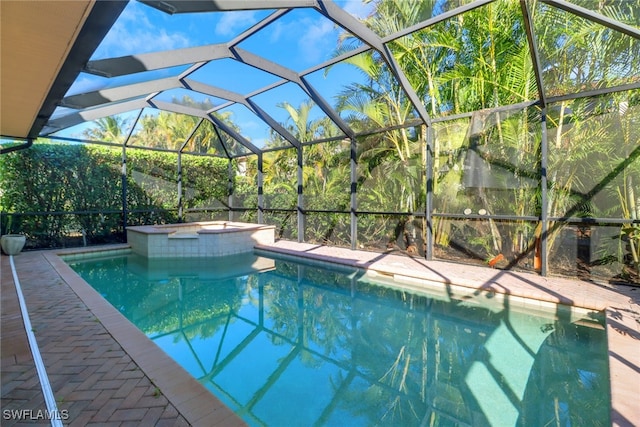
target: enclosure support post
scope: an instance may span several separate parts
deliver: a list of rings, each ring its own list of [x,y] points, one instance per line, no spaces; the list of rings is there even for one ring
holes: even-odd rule
[[[227,184],[228,196],[228,202],[229,210],[228,217],[229,221],[234,221],[234,198],[233,175],[234,172],[233,167],[233,163],[231,157],[228,160],[228,180]]]
[[[357,248],[357,217],[356,213],[357,209],[357,144],[355,138],[351,138],[350,141],[350,225],[351,245],[351,249],[354,250]]]
[[[197,130],[204,121],[204,119],[200,119],[191,132],[186,138],[178,151],[177,167],[178,179],[177,188],[178,194],[178,222],[184,222],[184,206],[183,189],[182,191],[183,182],[182,153],[191,139],[195,134]]]
[[[136,125],[140,118],[144,109],[140,109],[135,120],[131,126],[127,135],[123,142],[122,149],[122,165],[121,169],[122,191],[122,201],[123,223],[123,231],[125,234],[126,239],[126,231],[128,224],[128,210],[127,195],[128,191],[127,184],[127,155],[126,151],[127,145],[135,129]]]
[[[539,243],[534,250],[534,256],[540,256],[540,274],[547,277],[548,257],[547,251],[548,245],[549,230],[548,221],[548,196],[547,187],[548,183],[547,179],[548,157],[547,121],[546,113],[547,109],[542,107],[541,118],[541,166],[540,170],[541,176],[540,180],[541,192],[541,211],[540,215],[541,225],[541,230]]]
[[[260,225],[264,223],[263,211],[264,211],[263,181],[263,154],[258,152],[257,157],[257,198],[258,196],[257,205],[257,214],[258,216],[257,221]]]
[[[297,156],[297,232],[298,236],[297,240],[299,243],[304,242],[305,218],[304,209],[303,186],[303,147],[301,146],[296,148]]]
[[[127,187],[127,163],[126,144],[123,144],[122,151],[121,176],[122,193],[121,196],[123,219],[123,230],[126,235],[128,220]]]
[[[432,223],[434,179],[435,174],[433,169],[434,167],[434,161],[433,157],[434,153],[434,138],[432,126],[426,126],[426,144],[425,148],[426,152],[426,172],[425,176],[426,180],[425,220],[425,260],[433,260],[433,223]]]
[[[177,157],[177,185],[178,207],[178,222],[180,223],[184,222],[183,213],[183,206],[182,183],[182,152],[178,150]]]

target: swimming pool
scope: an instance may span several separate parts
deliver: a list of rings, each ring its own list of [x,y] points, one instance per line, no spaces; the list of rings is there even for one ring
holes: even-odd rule
[[[542,425],[609,424],[610,398],[605,334],[599,314],[576,315],[567,309],[533,313],[507,307],[497,299],[452,301],[443,295],[410,292],[376,284],[360,270],[341,267],[337,269],[250,254],[240,256],[191,260],[152,260],[130,255],[68,263],[138,328],[251,425]]]

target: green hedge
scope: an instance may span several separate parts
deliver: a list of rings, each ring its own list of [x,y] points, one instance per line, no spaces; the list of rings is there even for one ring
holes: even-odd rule
[[[124,241],[122,206],[122,149],[96,146],[43,143],[37,143],[28,149],[0,156],[0,210],[2,214],[0,229],[1,233],[20,232],[28,235],[28,248],[42,248]],[[177,154],[127,149],[127,205],[129,225],[177,222]],[[221,206],[214,201],[227,199],[227,160],[217,158],[182,155],[184,208]]]

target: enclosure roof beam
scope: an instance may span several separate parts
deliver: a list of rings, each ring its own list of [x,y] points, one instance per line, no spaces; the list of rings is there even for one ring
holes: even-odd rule
[[[403,89],[420,117],[427,126],[431,126],[431,119],[423,102],[418,95],[404,72],[386,44],[385,46],[386,57],[392,72],[393,73]]]
[[[75,112],[50,121],[48,126],[47,133],[50,133],[88,121],[97,120],[105,117],[119,114],[138,109],[149,107],[155,108],[161,110],[204,118],[207,118],[207,112],[199,109],[174,103],[152,99],[160,92],[155,92],[145,97],[141,97],[121,102],[116,102],[108,103],[98,107],[85,109],[81,111]]]
[[[476,0],[440,14],[392,34],[382,38],[382,42],[385,43],[410,35],[415,32],[447,20],[454,17],[496,1],[497,0]]]
[[[282,78],[286,81],[278,83],[268,86],[247,96],[249,98],[265,92],[273,88],[289,82],[295,83],[313,99],[316,103],[324,112],[328,116],[332,118],[339,117],[330,105],[319,94],[315,89],[310,88],[311,85],[307,82],[303,82],[299,74],[281,65],[267,60],[259,56],[238,48],[233,48],[234,56],[242,62],[264,71]],[[347,126],[345,122],[343,126]]]
[[[113,77],[183,65],[194,64],[200,66],[217,59],[234,58],[240,62],[282,78],[295,82],[299,81],[297,73],[276,63],[237,47],[228,47],[224,43],[204,46],[120,57],[93,61],[89,62],[85,68],[85,72],[107,77]],[[187,75],[196,70],[190,70]]]
[[[384,56],[384,44],[377,34],[341,8],[337,6],[331,1],[320,0],[318,8],[317,7],[318,12],[339,26],[343,28],[368,45],[378,51]]]
[[[42,137],[54,132],[89,121],[97,120],[104,117],[115,115],[134,110],[149,107],[146,97],[138,98],[122,102],[112,103],[98,107],[86,109],[63,116],[49,121],[41,133]]]
[[[84,72],[106,77],[113,77],[189,64],[204,62],[231,57],[231,53],[226,44],[213,44],[202,46],[133,55],[97,60],[89,61],[84,68]]]
[[[422,101],[417,94],[387,45],[383,43],[380,37],[367,27],[352,16],[336,5],[331,1],[319,1],[319,6],[318,10],[329,19],[348,31],[373,48],[378,51],[388,65],[391,71],[414,107],[420,117],[427,126],[431,126],[431,119]]]
[[[181,146],[178,151],[182,153],[189,141],[195,134],[198,129],[204,121],[205,119],[203,116],[194,127]]]
[[[302,86],[305,91],[311,98],[339,128],[345,135],[352,139],[355,135],[355,132],[351,128],[330,105],[310,83],[303,77],[301,77]]]
[[[525,31],[529,48],[534,73],[538,92],[538,95],[542,108],[546,107],[546,98],[542,76],[542,68],[540,64],[539,53],[537,48],[537,44],[533,28],[532,19],[526,0],[520,0],[521,8],[525,27]]]
[[[230,154],[228,149],[223,141],[222,137],[218,128],[212,122],[212,127],[224,152],[227,159],[231,159],[232,155]]]
[[[160,90],[183,87],[201,93],[213,96],[246,106],[250,110],[293,145],[300,146],[300,142],[253,102],[249,102],[241,94],[212,86],[190,79],[165,78],[146,82],[106,89],[68,97],[63,100],[63,106],[76,109],[87,108],[102,104],[117,103],[119,96],[147,96],[148,104],[155,108],[185,114],[189,114],[199,117],[206,117],[208,112],[179,104],[152,99]],[[68,121],[58,120],[51,123],[57,130],[79,124],[78,119],[84,116],[71,113]],[[90,111],[114,111],[94,108]],[[115,108],[118,113],[128,111]]]
[[[312,73],[330,66],[341,62],[345,60],[363,53],[371,49],[371,47],[365,44],[365,45],[356,48],[348,51],[326,61],[306,69],[300,73],[301,76],[305,76]]]
[[[240,94],[236,92],[231,91],[199,82],[192,79],[186,78],[181,80],[182,82],[182,86],[186,88],[202,94],[210,95],[219,98],[231,101],[234,103],[244,103],[244,97]]]
[[[204,94],[209,95],[239,103],[244,103],[245,98],[238,93],[215,87],[188,78],[178,79],[174,77],[169,77],[161,79],[104,89],[71,96],[64,98],[61,105],[65,107],[77,109],[88,108],[96,106],[120,101],[138,96],[148,96],[152,94],[156,94],[164,90],[179,88],[186,88]]]
[[[180,81],[173,77],[169,77],[145,82],[126,85],[89,92],[81,94],[68,96],[62,99],[60,106],[77,109],[81,109],[124,100],[140,96],[145,96],[155,92],[182,87]]]
[[[477,0],[443,13],[407,28],[382,38],[381,41],[384,44],[397,39],[411,34],[415,32],[469,11],[496,1],[497,0]],[[357,55],[363,53],[372,48],[370,45],[365,44],[364,46],[358,47],[348,51],[317,65],[305,70],[300,73],[301,77],[307,75],[319,70],[338,63]]]
[[[151,99],[146,102],[152,107],[164,111],[193,116],[195,117],[206,118],[208,117],[206,111],[191,107],[183,105],[170,102],[163,101]]]
[[[307,93],[323,112],[341,128],[345,134],[353,134],[346,123],[342,121],[337,113],[323,97],[308,82],[303,80],[299,74],[294,71],[265,59],[259,56],[239,48],[232,48],[235,57],[242,62],[266,72],[283,78],[285,82],[278,82],[277,84],[268,86],[247,96],[247,99],[251,97],[267,91],[277,86],[290,82],[296,83],[305,93]],[[289,140],[284,134],[283,136]],[[271,123],[268,124],[273,127]]]
[[[266,123],[275,131],[283,137],[290,143],[295,147],[298,148],[301,146],[301,142],[293,135],[272,117],[258,106],[254,101],[247,99],[245,105],[255,114],[262,120]]]
[[[141,2],[159,10],[169,14],[192,13],[230,11],[255,10],[262,9],[305,8],[316,7],[316,0],[261,0],[257,1],[225,0],[138,0]]]
[[[130,140],[130,139],[134,132],[136,126],[141,117],[144,110],[145,109],[141,108],[138,113],[127,134],[123,142],[123,146],[127,146]]]
[[[561,95],[548,97],[547,100],[550,103],[554,102],[559,102],[576,99],[582,98],[595,97],[613,93],[629,91],[636,90],[640,89],[640,81],[638,82],[621,85],[606,88],[602,88],[576,93],[572,93]]]
[[[184,79],[185,86],[198,92],[206,94],[231,101],[231,103],[225,106],[233,105],[235,103],[243,105],[255,114],[263,121],[269,125],[269,126],[295,146],[299,146],[300,142],[269,115],[261,109],[254,103],[249,101],[240,94],[215,87],[189,79]],[[219,109],[216,108],[209,111],[211,113]]]
[[[227,44],[229,47],[233,47],[250,37],[254,34],[277,20],[282,16],[290,12],[291,9],[281,9],[283,10],[278,10],[268,16],[251,27],[233,39]]]
[[[261,150],[244,137],[237,132],[213,114],[209,113],[207,117],[214,125],[218,127],[224,131],[233,138],[239,143],[244,146],[248,149],[255,154],[258,154]]]
[[[287,80],[291,82],[299,83],[299,77],[298,73],[279,64],[271,61],[240,48],[236,47],[232,47],[230,50],[232,57],[240,62],[276,76]]]
[[[626,24],[593,11],[563,0],[541,0],[542,2],[563,10],[588,20],[596,22],[607,27],[623,33],[640,40],[640,29]]]
[[[310,85],[306,82],[302,82],[298,73],[274,62],[237,47],[228,47],[223,44],[212,45],[114,58],[89,62],[85,71],[100,75],[110,77],[182,65],[191,64],[198,68],[212,60],[227,58],[233,58],[240,62],[284,79],[279,85],[289,82],[293,82],[299,85],[333,121],[339,120],[339,116],[326,101],[320,99],[319,93],[315,90],[309,90]],[[118,100],[120,96],[149,93],[157,91],[180,87],[173,78],[165,78],[132,85],[123,86],[71,96],[64,99],[62,105],[72,108],[86,108],[104,103]],[[246,98],[239,94],[210,86],[191,79],[184,78],[179,80],[185,88],[231,101],[235,103],[241,103],[247,106]],[[275,86],[271,85],[250,95],[252,96],[270,90]],[[346,123],[335,123],[341,128],[347,127]],[[183,75],[191,74],[195,70],[190,70]],[[288,140],[293,143],[290,137],[283,135]],[[346,134],[354,133],[345,130]],[[271,127],[274,125],[268,122]]]
[[[232,47],[230,49],[232,53],[232,57],[240,62],[276,76],[281,77],[283,80],[267,86],[253,92],[245,97],[239,94],[231,92],[192,80],[183,79],[183,83],[187,88],[195,90],[202,93],[207,94],[231,101],[229,103],[215,107],[212,111],[216,111],[227,107],[235,103],[241,103],[253,111],[256,104],[253,102],[248,102],[250,98],[287,83],[289,82],[296,83],[304,92],[308,94],[323,112],[347,135],[355,133],[349,127],[339,116],[330,105],[308,82],[303,80],[299,74],[292,70],[247,51],[243,49]],[[269,120],[265,120],[267,116],[262,116],[254,111],[260,118],[294,145],[297,145],[293,140],[274,127],[274,122]]]

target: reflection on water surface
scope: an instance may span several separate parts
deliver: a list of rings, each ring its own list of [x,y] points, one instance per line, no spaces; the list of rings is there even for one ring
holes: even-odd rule
[[[605,333],[598,315],[577,320],[566,310],[537,315],[508,309],[508,302],[483,306],[461,301],[449,301],[440,296],[420,295],[373,284],[358,270],[342,268],[338,271],[250,254],[212,259],[180,260],[148,260],[134,255],[70,263],[78,273],[153,341],[251,425],[285,426],[358,426],[387,425],[408,426],[609,425],[610,397]]]

